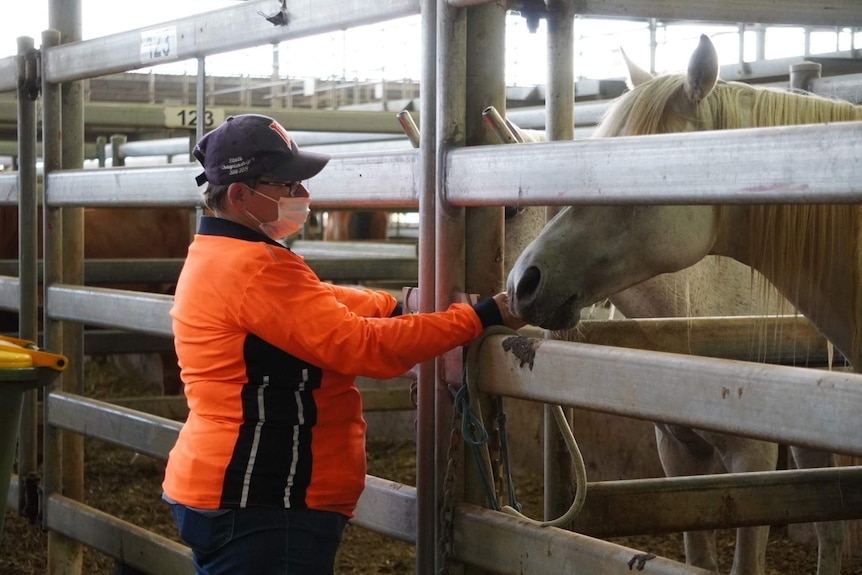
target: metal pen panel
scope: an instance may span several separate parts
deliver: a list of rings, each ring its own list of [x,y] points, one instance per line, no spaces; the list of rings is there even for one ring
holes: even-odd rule
[[[455,511],[455,558],[468,564],[480,566],[498,575],[520,575],[526,573],[588,573],[592,575],[623,575],[643,571],[655,575],[710,575],[714,572],[683,564],[660,556],[649,558],[646,569],[634,566],[640,557],[645,561],[648,556],[637,550],[554,527],[540,527],[510,515],[463,503]]]
[[[101,439],[122,447],[163,460],[167,459],[168,454],[174,445],[182,423],[104,402],[65,392],[53,392],[48,396],[50,425],[90,437]]]
[[[347,154],[334,156],[325,170],[309,182],[308,188],[312,198],[312,208],[321,209],[349,206],[356,208],[370,207],[415,209],[418,205],[418,195],[420,171],[418,150],[406,150],[404,151],[371,153],[365,154]]]
[[[254,0],[219,10],[98,38],[52,48],[44,54],[44,74],[49,82],[60,83],[226,52],[364,25],[419,13],[419,0],[389,0],[370,3],[365,0],[293,0],[284,17],[287,25],[275,25],[265,18],[280,13],[282,3],[276,0]]]
[[[47,204],[52,207],[78,206],[89,207],[108,207],[183,206],[192,207],[203,204],[199,189],[193,180],[202,170],[199,165],[190,165],[181,167],[173,166],[156,167],[110,168],[95,170],[70,170],[48,174],[48,188],[50,192],[46,199]]]
[[[18,90],[18,83],[17,64],[16,57],[10,56],[11,57],[0,58],[0,92],[8,92]]]
[[[171,320],[169,314],[173,301],[173,296],[104,288],[84,287],[64,285],[54,285],[47,289],[47,305],[46,314],[56,320],[69,320],[95,326],[124,329],[148,334],[172,337]]]
[[[415,544],[417,527],[416,492],[414,487],[383,479],[374,476],[366,475],[365,488],[357,504],[356,515],[352,523],[409,543]]]
[[[862,102],[862,74],[849,74],[813,80],[810,87],[811,93],[830,98],[836,98],[858,104]],[[598,124],[614,100],[604,100],[597,102],[578,102],[574,107],[574,127],[592,127]],[[535,129],[544,129],[546,125],[546,114],[544,106],[507,109],[506,118],[522,128]],[[748,69],[761,69],[762,75],[775,75],[786,76],[791,64],[799,62],[800,57],[773,60],[746,62]],[[739,64],[721,66],[720,75],[721,79],[746,81],[746,78],[741,76]],[[846,57],[848,62],[853,61],[849,53]],[[758,75],[750,73],[749,77]],[[785,82],[781,87],[787,87]]]
[[[753,22],[768,24],[795,24],[833,26],[859,26],[862,22],[862,6],[855,0],[832,0],[812,2],[808,0],[782,0],[779,11],[774,2],[767,0],[728,0],[719,3],[708,0],[693,2],[685,0],[585,0],[578,3],[579,10],[582,14],[633,17],[652,17],[664,19],[680,19],[734,22],[738,21]]]
[[[16,173],[0,175],[0,206],[17,206],[18,200],[18,178]]]
[[[656,18],[664,20],[683,20],[725,22],[756,22],[766,24],[816,25],[829,26],[862,26],[862,7],[857,0],[829,0],[812,2],[808,0],[782,0],[778,10],[773,0],[726,0],[720,3],[709,0],[578,0],[576,7],[579,16],[609,16],[625,18]],[[448,0],[453,4],[475,3],[475,0]]]
[[[833,98],[848,101],[852,103],[858,104],[862,103],[862,74],[854,74],[825,78],[820,78],[812,80],[810,87],[810,92],[829,98]]]
[[[17,277],[0,276],[0,309],[11,310],[17,310],[19,303],[19,290],[20,283]]]
[[[449,203],[462,206],[500,204],[517,206],[587,204],[661,204],[862,203],[862,122],[843,122],[834,124],[716,131],[539,143],[527,146],[487,146],[453,150],[447,155],[446,177]],[[812,161],[813,149],[823,155],[818,161]]]
[[[51,193],[47,199],[48,205],[53,207],[70,206],[103,207],[185,206],[192,207],[202,205],[201,189],[194,184],[194,178],[203,170],[197,163],[184,166],[109,168],[97,170],[69,170],[48,175]],[[334,156],[326,170],[309,182],[308,187],[312,197],[312,207],[319,209],[350,205],[354,207],[383,207],[415,209],[418,203],[418,152],[414,150],[344,155]]]
[[[479,387],[483,392],[587,409],[653,421],[658,421],[848,454],[862,455],[862,424],[857,414],[862,410],[862,375],[692,356],[585,344],[502,336],[489,336],[479,359]]]
[[[46,528],[81,542],[120,560],[126,565],[144,569],[151,569],[157,567],[159,575],[193,575],[195,571],[192,561],[191,550],[186,546],[134,525],[67,497],[51,494],[46,497],[45,504]]]

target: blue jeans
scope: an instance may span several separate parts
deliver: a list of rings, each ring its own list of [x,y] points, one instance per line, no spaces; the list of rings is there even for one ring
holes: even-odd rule
[[[254,508],[208,511],[194,510],[180,504],[170,503],[181,539],[193,550],[195,568],[198,575],[333,575],[335,556],[348,518],[340,513],[306,509]]]

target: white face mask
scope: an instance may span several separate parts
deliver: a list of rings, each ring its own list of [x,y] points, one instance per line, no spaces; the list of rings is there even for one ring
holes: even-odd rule
[[[310,197],[281,197],[277,200],[259,192],[260,196],[278,204],[278,218],[271,222],[263,223],[251,213],[246,211],[249,216],[257,222],[262,232],[271,239],[277,241],[290,235],[300,230],[306,222],[309,213]]]

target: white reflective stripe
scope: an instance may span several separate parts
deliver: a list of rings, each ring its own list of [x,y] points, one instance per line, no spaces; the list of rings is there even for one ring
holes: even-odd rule
[[[291,444],[292,450],[291,468],[287,480],[284,492],[284,504],[285,508],[290,508],[290,496],[292,488],[294,484],[299,455],[298,450],[300,425],[304,424],[304,415],[302,399],[302,393],[305,389],[305,384],[308,380],[308,369],[303,369],[302,376],[303,378],[295,395],[297,407],[297,420],[298,424],[293,427],[293,436]]]
[[[265,420],[264,391],[269,383],[269,376],[264,376],[262,385],[258,390],[257,396],[258,404],[258,421],[255,427],[254,437],[244,478],[241,498],[240,503],[240,507],[246,507],[251,477],[259,444],[261,429]]]

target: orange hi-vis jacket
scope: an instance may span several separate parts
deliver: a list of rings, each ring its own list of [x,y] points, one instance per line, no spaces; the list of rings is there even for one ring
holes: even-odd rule
[[[365,423],[355,377],[361,375],[382,379],[398,376],[413,366],[473,340],[486,326],[500,323],[499,311],[490,299],[473,306],[454,303],[446,312],[402,316],[396,299],[384,292],[335,286],[321,281],[297,254],[249,228],[223,219],[204,217],[180,275],[171,312],[176,349],[190,413],[169,456],[163,484],[164,494],[171,500],[193,508],[216,509],[268,506],[336,511],[351,518],[365,481]]]

